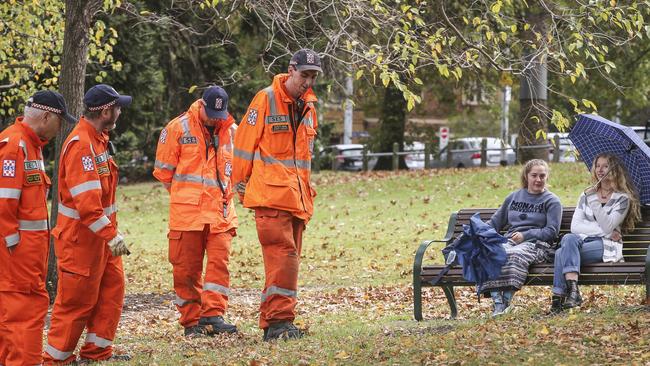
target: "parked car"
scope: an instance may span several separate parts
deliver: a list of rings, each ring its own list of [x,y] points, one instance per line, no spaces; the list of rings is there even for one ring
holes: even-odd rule
[[[414,153],[406,155],[404,158],[408,169],[424,169],[425,156],[424,154],[425,144],[421,142],[415,141],[409,144],[405,144],[404,151],[414,151]],[[436,158],[431,156],[431,162]]]
[[[481,160],[481,142],[484,137],[468,137],[451,140],[447,146],[440,151],[440,159],[431,163],[435,167],[445,167],[447,159],[447,152],[450,148],[452,152],[452,167],[456,167],[460,168],[467,167],[476,167],[480,166]],[[487,158],[486,160],[487,166],[510,165],[515,164],[516,158],[515,152],[509,144],[503,143],[501,139],[491,137],[487,137]],[[501,159],[501,148],[505,148],[505,159]]]
[[[576,147],[568,137],[568,133],[550,132],[546,135],[550,145],[554,145],[555,136],[559,136],[560,142],[559,150],[560,152],[559,162],[576,162],[578,154]],[[555,146],[550,149],[549,156],[549,160],[553,161],[555,151],[556,147]]]
[[[363,167],[363,144],[338,144],[328,146],[322,149],[320,154],[321,158],[321,168],[346,171],[360,171]],[[369,157],[368,166],[369,170],[372,170],[377,162],[377,157]]]
[[[646,127],[640,126],[627,126],[633,129],[637,134],[646,144],[646,145],[650,146],[650,130],[646,129]]]

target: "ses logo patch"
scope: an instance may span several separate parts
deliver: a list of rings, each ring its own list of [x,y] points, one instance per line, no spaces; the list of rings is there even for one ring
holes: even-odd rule
[[[257,120],[258,114],[257,110],[253,109],[250,109],[248,113],[247,119],[247,123],[250,125],[255,126]]]

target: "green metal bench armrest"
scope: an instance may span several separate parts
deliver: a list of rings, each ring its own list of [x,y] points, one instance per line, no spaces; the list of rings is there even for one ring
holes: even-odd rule
[[[422,289],[421,278],[422,264],[425,252],[432,243],[439,242],[449,244],[452,239],[457,218],[457,213],[451,213],[446,234],[444,238],[439,240],[426,240],[422,242],[416,252],[413,267],[413,279],[414,301],[414,316],[416,320],[422,320],[421,309],[421,287]]]

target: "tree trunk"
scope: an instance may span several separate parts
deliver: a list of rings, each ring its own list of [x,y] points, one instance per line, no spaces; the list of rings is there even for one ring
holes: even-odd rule
[[[380,129],[378,150],[381,152],[393,152],[393,142],[398,142],[401,152],[403,148],[404,137],[407,107],[407,103],[401,91],[391,84],[385,90],[381,124]],[[392,156],[383,156],[378,159],[375,170],[392,170]],[[403,156],[400,156],[399,166],[401,170],[406,168]]]
[[[83,110],[83,101],[85,76],[87,61],[87,55],[89,40],[89,29],[91,28],[93,19],[102,6],[102,0],[65,0],[65,24],[62,63],[59,86],[61,93],[64,97],[69,111],[73,116],[80,116]],[[58,211],[58,181],[59,159],[62,145],[73,127],[64,123],[56,138],[55,155],[55,165],[52,180],[52,203],[50,221],[50,227],[55,227]],[[50,244],[50,252],[48,264],[48,273],[46,282],[51,304],[56,297],[58,276],[57,269],[57,261],[52,238]]]
[[[528,64],[520,79],[520,123],[517,158],[520,163],[533,159],[539,159],[548,160],[548,148],[544,147],[538,148],[526,148],[526,146],[539,145],[546,145],[544,137],[548,131],[548,120],[545,112],[547,105],[547,53],[529,49],[526,58]],[[545,35],[547,13],[537,7],[530,9],[526,16],[526,21],[532,25],[531,29]],[[532,39],[533,35],[530,31],[527,35]],[[543,134],[537,132],[543,130]]]

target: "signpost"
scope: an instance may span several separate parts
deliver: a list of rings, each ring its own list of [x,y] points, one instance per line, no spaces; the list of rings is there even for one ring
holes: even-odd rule
[[[438,132],[439,140],[439,151],[440,151],[447,146],[449,139],[449,128],[445,126],[443,126],[439,128],[439,134]]]

